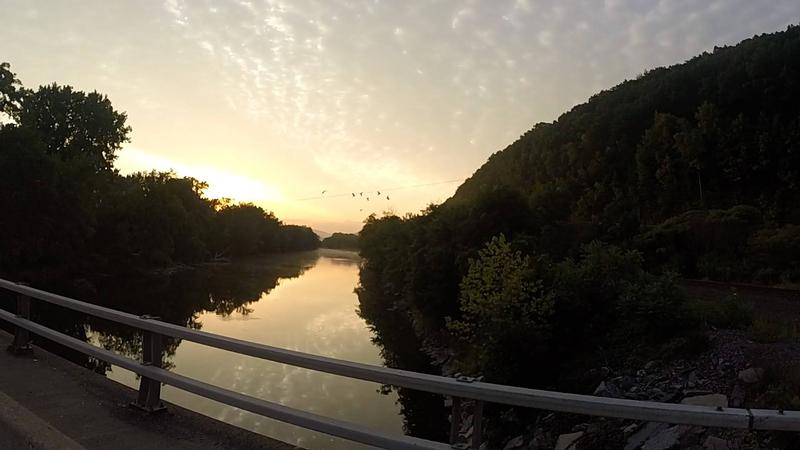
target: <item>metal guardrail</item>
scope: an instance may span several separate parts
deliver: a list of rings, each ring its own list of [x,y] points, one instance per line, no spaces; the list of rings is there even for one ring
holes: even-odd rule
[[[800,412],[733,408],[722,408],[609,398],[532,389],[481,382],[463,378],[457,379],[358,363],[273,347],[173,325],[145,316],[141,317],[73,299],[0,279],[0,288],[18,293],[18,315],[0,309],[0,318],[17,326],[13,347],[24,352],[29,347],[28,331],[78,351],[132,371],[142,376],[137,404],[147,410],[159,409],[160,384],[164,383],[226,404],[295,425],[354,441],[388,449],[450,449],[450,445],[406,436],[391,435],[362,428],[357,425],[308,413],[211,385],[161,369],[163,336],[173,337],[258,358],[357,379],[434,393],[453,397],[453,432],[457,430],[457,418],[463,399],[475,400],[475,411],[472,447],[477,448],[481,442],[479,425],[483,402],[488,402],[561,412],[647,421],[738,429],[800,431]],[[29,320],[30,298],[36,299],[143,330],[145,335],[143,358],[141,363],[52,330]]]

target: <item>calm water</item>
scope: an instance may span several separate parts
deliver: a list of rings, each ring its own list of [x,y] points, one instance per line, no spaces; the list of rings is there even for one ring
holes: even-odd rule
[[[157,314],[165,320],[210,332],[274,346],[370,364],[383,365],[380,350],[371,342],[372,332],[357,314],[358,300],[353,291],[358,281],[359,259],[353,252],[319,251],[271,257],[242,263],[209,266],[155,279],[111,280],[98,287],[96,302],[138,314]],[[167,350],[167,361],[171,371],[225,388],[328,417],[354,422],[376,430],[403,433],[403,422],[395,392],[380,394],[379,385],[270,362],[186,342],[170,341]],[[309,449],[347,449],[364,447],[268,419],[166,386],[162,392],[165,400],[235,425]],[[138,359],[141,351],[140,336],[134,331],[101,321],[86,319],[80,334],[93,343]],[[109,378],[135,388],[139,385],[135,374],[121,368],[101,366]]]

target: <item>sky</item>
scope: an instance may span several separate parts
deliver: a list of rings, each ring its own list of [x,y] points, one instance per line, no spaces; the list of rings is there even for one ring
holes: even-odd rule
[[[0,54],[27,87],[54,82],[107,94],[117,110],[126,111],[133,130],[115,165],[124,173],[150,169],[169,170],[209,182],[208,196],[253,202],[275,212],[284,222],[307,224],[322,231],[357,231],[368,214],[418,212],[430,203],[446,200],[491,154],[504,148],[538,122],[551,121],[592,95],[652,68],[682,62],[701,52],[800,22],[800,3],[796,0],[581,0],[392,1],[382,0],[257,0],[243,1],[201,0],[57,1],[1,0]]]

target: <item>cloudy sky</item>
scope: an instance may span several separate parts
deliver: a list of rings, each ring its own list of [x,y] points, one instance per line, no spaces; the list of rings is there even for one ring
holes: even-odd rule
[[[207,180],[211,185],[208,194],[259,203],[290,223],[306,223],[324,231],[355,231],[368,213],[417,211],[430,202],[442,201],[493,152],[500,150],[537,122],[548,121],[593,94],[653,67],[681,62],[702,51],[734,43],[758,33],[780,30],[800,21],[800,3],[796,0],[671,0],[495,1],[279,0],[55,1],[1,0],[0,60],[7,61],[28,88],[54,81],[108,94],[117,109],[127,111],[134,132],[116,164],[124,173],[158,167]]]

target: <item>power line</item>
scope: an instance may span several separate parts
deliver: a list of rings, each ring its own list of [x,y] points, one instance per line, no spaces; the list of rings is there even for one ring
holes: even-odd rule
[[[297,199],[294,201],[305,201],[344,197],[349,196],[359,198],[363,198],[365,193],[370,194],[374,192],[381,193],[393,192],[402,190],[448,184],[465,181],[464,177],[457,179],[422,184],[385,188],[375,189],[367,191],[353,191],[345,193],[328,194],[324,194],[317,196]]]

